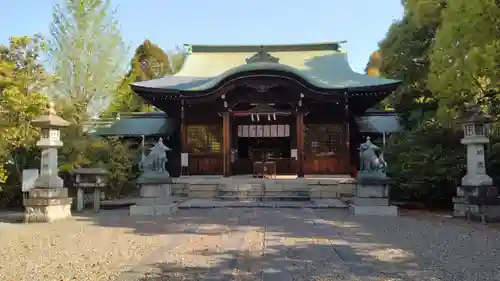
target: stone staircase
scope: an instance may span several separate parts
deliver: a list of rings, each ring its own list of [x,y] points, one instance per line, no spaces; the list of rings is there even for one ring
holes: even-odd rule
[[[322,199],[344,198],[353,197],[355,188],[355,181],[351,178],[324,178],[316,179],[312,178],[290,179],[271,179],[249,178],[242,179],[226,178],[205,178],[188,177],[175,179],[172,185],[172,194],[177,196],[200,199],[213,199],[228,200],[251,201],[304,201]]]

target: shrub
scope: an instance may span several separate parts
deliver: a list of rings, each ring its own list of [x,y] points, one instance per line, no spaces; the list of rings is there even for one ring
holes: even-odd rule
[[[388,171],[393,180],[391,195],[395,200],[417,200],[429,207],[451,207],[451,200],[455,193],[465,169],[465,148],[460,142],[462,135],[461,129],[450,126],[444,126],[438,121],[431,119],[424,122],[414,129],[398,135],[394,135],[389,138],[386,148],[386,158],[389,164]]]

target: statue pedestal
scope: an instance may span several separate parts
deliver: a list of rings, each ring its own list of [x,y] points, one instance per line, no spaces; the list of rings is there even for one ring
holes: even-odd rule
[[[390,216],[398,216],[398,208],[395,206],[391,206],[389,200],[389,188],[388,183],[389,179],[384,175],[378,173],[360,172],[356,179],[357,180],[355,197],[352,203],[349,207],[349,212],[353,215],[367,215]]]
[[[174,214],[178,209],[178,204],[171,196],[172,192],[171,188],[171,179],[167,172],[162,173],[158,172],[144,172],[137,181],[140,186],[140,199],[138,200],[136,205],[131,206],[129,212],[131,216],[143,215],[150,216]]]

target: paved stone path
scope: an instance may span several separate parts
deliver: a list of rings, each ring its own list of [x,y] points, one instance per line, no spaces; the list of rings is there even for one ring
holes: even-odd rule
[[[500,232],[482,225],[466,226],[407,217],[351,217],[343,210],[282,209],[217,208],[213,209],[181,210],[176,216],[176,224],[185,222],[185,227],[169,234],[165,244],[154,251],[130,271],[121,275],[118,281],[189,280],[197,281],[210,280],[266,280],[294,281],[303,280],[394,280],[437,281],[460,280],[488,281],[499,280],[500,272]]]

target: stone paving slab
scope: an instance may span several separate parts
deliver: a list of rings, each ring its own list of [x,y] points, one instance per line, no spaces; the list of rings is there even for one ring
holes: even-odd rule
[[[163,280],[188,280],[267,281],[272,280],[295,281],[318,280],[324,281],[347,280],[379,281],[384,280],[399,281],[449,281],[454,280],[487,281],[497,281],[496,276],[500,276],[500,268],[494,254],[500,251],[500,244],[496,244],[498,237],[498,231],[485,228],[485,233],[447,225],[439,225],[409,217],[394,217],[386,218],[378,217],[362,218],[350,216],[345,210],[298,208],[273,209],[269,208],[226,208],[213,208],[206,211],[198,211],[196,216],[188,215],[196,210],[183,210],[183,215],[202,227],[216,216],[219,224],[226,225],[232,235],[223,234],[218,239],[217,253],[207,254],[225,257],[214,264],[208,264],[202,268],[208,273],[193,279],[133,279],[142,281]],[[250,249],[246,240],[250,237],[250,230],[261,229],[263,236],[252,236],[255,244],[262,244],[262,248],[258,247]],[[461,241],[466,243],[458,244],[447,244],[451,241]],[[161,251],[172,251],[167,244]],[[476,263],[482,264],[481,268],[477,267]],[[238,268],[238,274],[233,270]],[[465,251],[458,245],[465,247]]]

